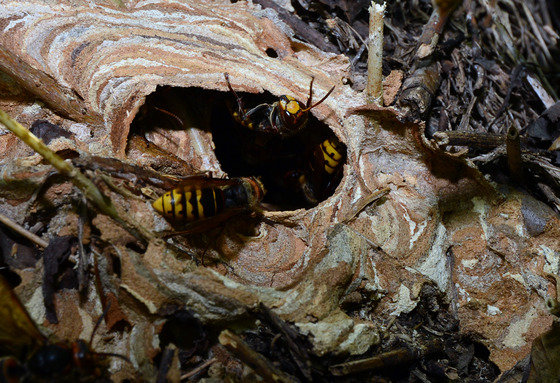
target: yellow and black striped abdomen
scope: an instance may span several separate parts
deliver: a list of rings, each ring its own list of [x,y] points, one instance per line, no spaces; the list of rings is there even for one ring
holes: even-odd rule
[[[224,207],[224,199],[222,189],[214,187],[208,187],[197,189],[190,187],[180,187],[167,192],[153,203],[153,208],[170,221],[181,223],[189,223],[200,219],[213,217],[223,211]]]
[[[320,146],[324,161],[324,170],[329,174],[333,174],[340,163],[343,156],[338,150],[337,144],[331,140],[327,139],[322,142]]]

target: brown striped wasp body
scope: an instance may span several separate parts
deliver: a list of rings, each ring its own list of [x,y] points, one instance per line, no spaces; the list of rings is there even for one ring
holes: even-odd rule
[[[165,194],[153,202],[153,207],[157,211],[172,224],[185,226],[188,232],[202,231],[211,228],[233,216],[245,211],[256,211],[265,194],[265,190],[260,180],[255,177],[243,177],[227,179],[222,179],[203,176],[191,176],[181,182],[179,186]]]
[[[293,190],[297,190],[303,197],[309,205],[316,205],[333,193],[342,176],[343,165],[346,157],[346,151],[343,144],[334,136],[323,140],[318,144],[314,145],[308,153],[303,164],[299,169],[289,171],[284,176],[286,184]]]
[[[310,84],[309,96],[306,105],[291,96],[285,95],[280,96],[279,100],[271,104],[264,103],[256,106],[248,110],[244,108],[242,99],[237,94],[231,85],[229,79],[229,75],[225,73],[225,78],[229,89],[236,99],[237,103],[237,110],[233,111],[232,114],[237,123],[251,130],[271,135],[283,137],[289,137],[295,134],[304,128],[307,122],[309,111],[323,102],[332,92],[335,87],[331,88],[323,98],[314,104],[312,104],[313,90],[313,77]]]

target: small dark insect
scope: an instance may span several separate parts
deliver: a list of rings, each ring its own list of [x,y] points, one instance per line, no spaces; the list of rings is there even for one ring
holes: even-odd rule
[[[81,339],[73,342],[67,341],[55,343],[49,341],[39,330],[8,283],[0,276],[0,382],[16,383],[21,382],[76,382],[91,381],[104,376],[103,363],[107,357],[117,357],[127,360],[123,355],[93,352],[89,347],[91,340],[87,343]],[[92,338],[101,320],[103,315],[96,325],[92,334]]]
[[[237,110],[231,113],[235,120],[240,124],[254,131],[282,137],[288,137],[293,135],[305,127],[307,122],[309,110],[321,104],[334,90],[334,85],[323,98],[316,103],[312,105],[313,90],[312,90],[314,78],[311,80],[309,93],[309,97],[305,105],[301,102],[290,96],[284,95],[279,98],[279,100],[271,104],[264,103],[256,106],[248,111],[244,108],[242,100],[233,89],[229,80],[229,75],[224,73],[229,90],[233,93],[237,101]]]
[[[332,194],[341,177],[345,155],[344,145],[335,137],[325,139],[325,140],[319,144],[315,145],[307,156],[306,162],[301,169],[290,171],[285,176],[285,181],[292,189],[296,189],[300,191],[307,202],[313,206]]]
[[[205,176],[193,176],[186,179],[176,188],[167,192],[153,203],[153,208],[174,225],[184,225],[186,230],[181,233],[190,233],[203,231],[215,227],[220,223],[244,211],[256,211],[266,191],[259,179],[254,177],[245,177],[226,179],[213,178]]]

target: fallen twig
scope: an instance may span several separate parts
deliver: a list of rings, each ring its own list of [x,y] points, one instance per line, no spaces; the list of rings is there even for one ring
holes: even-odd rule
[[[2,110],[0,110],[0,121],[3,125],[34,150],[59,171],[63,175],[68,177],[84,194],[88,200],[100,210],[100,212],[110,217],[117,222],[139,240],[146,242],[156,237],[146,229],[137,224],[133,224],[131,219],[123,213],[119,214],[110,200],[96,187],[94,183],[71,164],[65,161],[49,148],[26,128],[10,117]]]
[[[287,344],[293,359],[302,374],[310,381],[312,380],[311,368],[310,363],[310,358],[307,349],[299,346],[296,342],[298,335],[299,334],[290,327],[275,313],[262,303],[259,306],[259,311],[264,315],[264,319],[271,325],[271,327],[280,332],[283,340],[285,340]]]
[[[173,364],[175,360],[177,364],[177,372],[178,374],[178,369],[177,348],[174,344],[169,344],[164,350],[162,354],[157,376],[155,382],[156,383],[164,383],[172,381],[168,375],[172,370]]]
[[[369,11],[369,30],[368,53],[368,72],[366,90],[366,98],[368,103],[376,103],[383,106],[382,65],[383,43],[383,23],[385,8],[385,2],[383,5],[377,4],[372,1]]]
[[[421,358],[432,353],[441,351],[443,347],[441,340],[434,340],[427,345],[420,349],[398,348],[400,349],[393,350],[368,358],[339,364],[331,366],[329,369],[332,374],[336,376],[342,376],[371,370],[375,370],[402,365]]]
[[[229,330],[225,330],[220,333],[219,338],[220,343],[235,355],[239,359],[250,367],[267,382],[288,382],[292,383],[297,381],[296,379],[279,370],[267,359],[262,355],[251,349],[249,345],[236,335]]]
[[[473,149],[493,149],[505,144],[506,140],[506,135],[501,135],[489,133],[477,133],[458,131],[447,131],[443,132],[436,132],[433,137],[438,146],[466,146]],[[527,146],[528,142],[528,138],[519,136],[521,146]]]
[[[45,248],[48,246],[48,242],[45,241],[36,235],[32,233],[10,219],[4,215],[0,213],[0,222],[13,231],[19,234],[28,239],[40,247]]]
[[[298,17],[292,14],[282,7],[271,0],[255,0],[254,2],[261,5],[264,8],[269,8],[273,9],[277,12],[280,19],[285,22],[293,28],[297,35],[323,50],[329,52],[338,52],[338,49],[331,43],[325,40],[324,36],[316,30],[312,28],[309,24],[303,21]]]
[[[522,183],[524,178],[523,165],[521,154],[520,140],[519,131],[512,125],[509,129],[506,136],[506,149],[509,169],[511,177],[518,183]]]
[[[183,374],[180,378],[181,381],[186,380],[194,376],[208,367],[217,361],[217,358],[211,358],[194,369],[185,374]]]

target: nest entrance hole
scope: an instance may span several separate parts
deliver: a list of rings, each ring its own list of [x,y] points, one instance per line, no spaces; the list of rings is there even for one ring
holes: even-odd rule
[[[301,176],[306,174],[306,180],[312,179],[315,174],[310,168],[314,151],[326,139],[339,141],[329,127],[310,114],[306,127],[294,136],[284,138],[254,132],[236,122],[230,113],[237,108],[236,98],[229,92],[212,91],[199,88],[186,88],[162,86],[146,97],[146,101],[136,116],[131,126],[131,134],[144,135],[154,129],[184,130],[195,129],[211,132],[214,145],[214,152],[222,170],[231,178],[253,176],[260,177],[267,191],[262,204],[269,210],[293,210],[301,208],[311,208],[331,196],[342,179],[342,167],[346,160],[346,146],[340,142],[343,157],[338,171],[331,175],[322,175],[328,182],[316,187],[316,200],[311,200],[302,190]],[[249,109],[263,103],[272,104],[279,98],[267,92],[260,94],[237,92],[243,101],[245,108]]]

